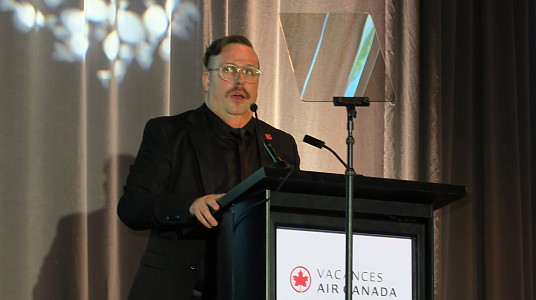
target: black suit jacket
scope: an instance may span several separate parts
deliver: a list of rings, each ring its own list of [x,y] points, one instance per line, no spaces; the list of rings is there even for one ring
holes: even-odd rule
[[[204,105],[196,110],[186,112],[175,116],[152,119],[146,125],[141,145],[136,159],[130,170],[126,185],[118,206],[118,215],[125,224],[135,230],[151,230],[149,241],[128,299],[179,299],[200,299],[191,296],[194,286],[204,278],[205,241],[198,236],[183,236],[181,229],[198,221],[189,215],[189,207],[194,200],[201,196],[214,193],[214,188],[213,157],[208,122],[204,110],[208,107]],[[269,134],[272,138],[270,142],[281,158],[296,168],[299,168],[299,158],[295,141],[290,135],[261,121],[262,134]],[[259,140],[261,162],[262,166],[272,166],[272,161]],[[212,230],[206,229],[207,235]]]

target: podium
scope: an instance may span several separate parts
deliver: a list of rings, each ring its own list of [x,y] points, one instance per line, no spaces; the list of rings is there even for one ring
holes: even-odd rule
[[[220,204],[217,244],[218,253],[217,276],[218,299],[226,300],[277,299],[344,299],[345,287],[341,285],[344,281],[344,264],[338,266],[330,260],[337,259],[344,261],[345,247],[333,250],[315,257],[315,253],[324,247],[330,247],[337,242],[323,242],[323,236],[329,238],[344,235],[345,227],[345,175],[272,168],[261,168],[226,194],[219,200]],[[467,195],[464,186],[367,177],[358,175],[355,179],[354,189],[354,247],[358,253],[354,258],[354,276],[353,299],[367,299],[371,296],[386,299],[422,299],[433,299],[433,211]],[[277,263],[294,252],[301,253],[296,260],[313,255],[307,266],[297,262],[293,271],[287,271]],[[378,267],[356,270],[360,262],[370,264],[372,260],[359,256],[359,249],[365,248],[373,255],[379,254]],[[298,245],[285,248],[281,235],[286,232],[305,236],[303,240],[291,238]],[[410,250],[405,252],[395,246],[398,240]],[[398,263],[406,265],[407,273],[399,273]],[[385,264],[393,256],[402,256],[392,262]],[[380,254],[388,250],[392,254]],[[373,242],[372,246],[368,245],[368,240]]]

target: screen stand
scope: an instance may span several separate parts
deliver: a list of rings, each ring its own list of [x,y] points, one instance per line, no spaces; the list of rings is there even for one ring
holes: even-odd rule
[[[351,300],[353,287],[352,281],[353,277],[353,209],[352,211],[353,203],[354,179],[356,174],[353,165],[353,156],[355,140],[353,136],[354,124],[354,120],[356,117],[356,106],[364,107],[365,106],[370,106],[370,100],[366,97],[334,97],[333,102],[335,106],[345,106],[347,110],[347,129],[348,135],[346,139],[347,149],[347,167],[345,172],[346,184],[346,227],[346,257],[345,264],[346,284],[345,300]]]

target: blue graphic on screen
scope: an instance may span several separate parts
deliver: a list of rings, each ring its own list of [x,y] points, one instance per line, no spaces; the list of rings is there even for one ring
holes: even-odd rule
[[[368,14],[361,35],[355,38],[360,38],[360,43],[351,69],[344,94],[345,97],[352,97],[356,95],[357,90],[360,85],[365,87],[368,83],[369,77],[364,75],[364,69],[370,57],[376,59],[377,54],[371,53],[376,31],[371,17]],[[303,84],[300,96],[303,100],[305,96],[306,91],[321,49],[328,22],[331,13],[326,13],[316,48],[307,74]]]
[[[360,43],[352,68],[349,77],[346,89],[344,95],[346,97],[351,97],[355,95],[360,82],[366,86],[369,78],[363,78],[363,83],[361,80],[363,75],[363,71],[371,53],[372,46],[376,32],[373,22],[370,16],[367,16]]]
[[[314,66],[318,57],[322,43],[329,17],[330,13],[327,13],[325,17],[321,32],[313,58],[308,72],[305,80],[304,83],[300,97],[304,99],[304,94],[306,90],[310,78],[314,68]]]

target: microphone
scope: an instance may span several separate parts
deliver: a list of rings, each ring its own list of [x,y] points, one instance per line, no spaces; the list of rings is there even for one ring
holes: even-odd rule
[[[348,169],[348,166],[341,158],[336,152],[326,145],[325,146],[325,142],[308,135],[305,135],[303,140],[304,142],[313,146],[321,149],[324,148],[328,150],[333,154],[334,154],[337,159],[343,164],[346,169]]]
[[[257,110],[258,106],[254,103],[250,105],[250,110],[254,113],[255,117],[255,121],[257,129],[264,147],[270,156],[272,160],[274,163],[273,167],[278,168],[289,168],[289,165],[278,156],[276,152],[266,138],[262,133],[260,127],[259,121],[257,114]]]
[[[304,142],[316,147],[320,149],[324,147],[325,147],[325,142],[308,135],[305,135],[303,140]]]

